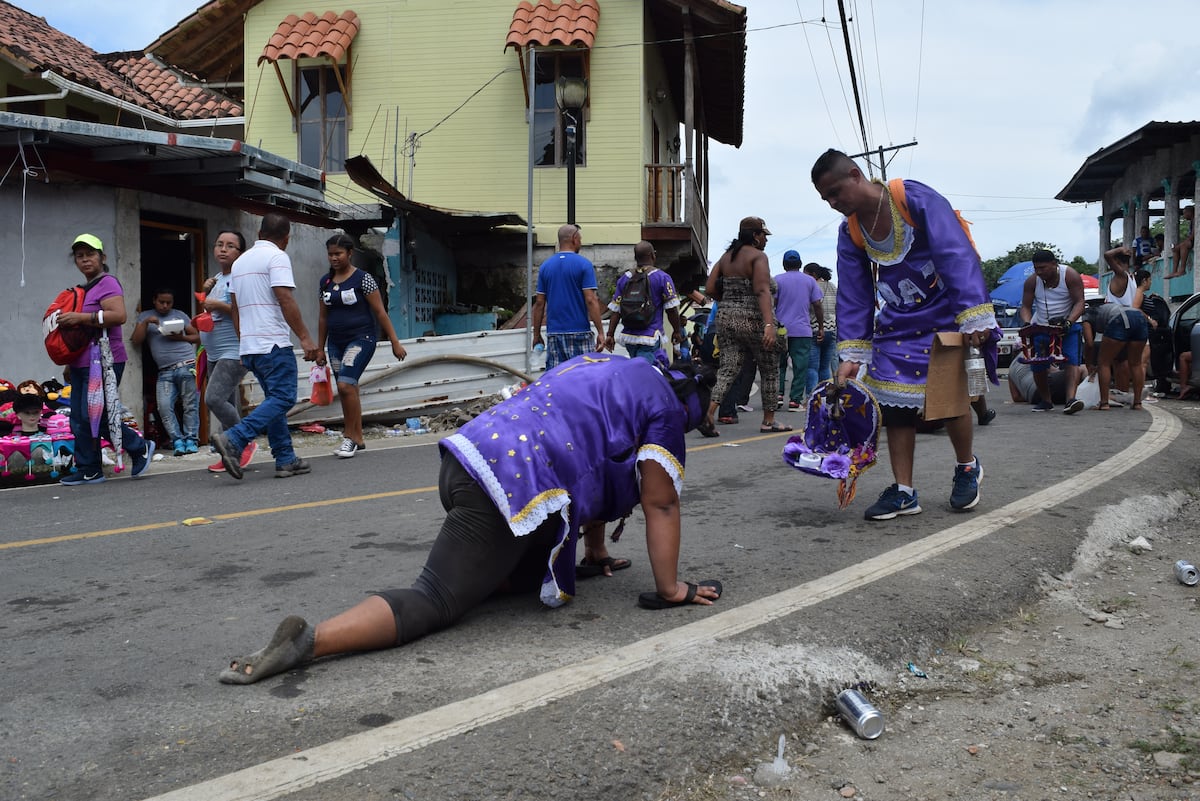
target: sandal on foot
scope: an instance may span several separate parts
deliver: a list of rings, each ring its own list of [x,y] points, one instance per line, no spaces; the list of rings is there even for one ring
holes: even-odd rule
[[[605,567],[614,572],[631,567],[631,560],[609,556],[597,561],[591,561],[586,558],[582,560],[576,569],[576,579],[583,579],[605,575]]]
[[[219,675],[220,682],[230,684],[249,684],[290,669],[313,659],[314,631],[302,617],[290,616],[280,623],[268,645],[264,648],[248,656],[236,658]]]
[[[776,421],[769,425],[760,426],[760,433],[775,433],[791,431],[793,430],[792,426],[780,423]]]
[[[685,598],[679,601],[668,601],[656,592],[639,593],[638,606],[645,609],[658,610],[672,608],[692,604],[700,586],[710,587],[716,590],[718,598],[723,594],[723,588],[721,582],[716,580],[704,580],[697,584],[686,582],[688,588]]]
[[[711,422],[703,422],[697,426],[697,430],[705,437],[711,438],[720,437],[719,433]]]
[[[1096,410],[1102,411],[1106,411],[1110,409],[1110,404],[1106,403],[1101,403],[1096,406]]]
[[[1134,403],[1136,404],[1132,404],[1129,408],[1132,410],[1142,410],[1143,407],[1141,403]]]

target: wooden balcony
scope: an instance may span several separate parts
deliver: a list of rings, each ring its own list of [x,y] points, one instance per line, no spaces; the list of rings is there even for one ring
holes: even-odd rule
[[[680,251],[690,250],[690,255],[704,265],[708,242],[708,221],[700,187],[691,168],[683,164],[655,164],[646,164],[645,220],[643,224],[643,238],[653,243],[677,242],[687,243],[687,247],[677,246]],[[676,259],[687,254],[681,252],[676,254]]]

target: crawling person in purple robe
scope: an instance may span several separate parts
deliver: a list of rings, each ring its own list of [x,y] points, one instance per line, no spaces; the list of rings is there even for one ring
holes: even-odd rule
[[[890,185],[868,179],[846,154],[832,149],[818,157],[810,176],[823,201],[849,218],[840,225],[838,239],[838,293],[836,303],[838,327],[839,382],[856,377],[864,364],[868,366],[864,381],[880,403],[894,481],[865,513],[867,520],[883,520],[922,512],[913,483],[915,436],[924,399],[932,339],[936,332],[961,332],[970,344],[983,348],[991,366],[995,364],[995,342],[1000,334],[976,250],[948,201],[931,188],[915,181],[903,180],[903,196],[896,198]],[[951,509],[965,512],[978,504],[982,469],[973,452],[973,427],[969,413],[944,421],[957,458],[950,500]],[[876,315],[876,295],[885,303]]]
[[[710,369],[681,364],[665,371],[640,358],[597,354],[575,357],[545,372],[538,381],[478,416],[442,442],[439,494],[447,515],[420,576],[411,588],[383,591],[314,627],[298,616],[286,617],[265,649],[234,659],[218,678],[224,683],[249,684],[323,656],[382,649],[402,645],[449,626],[496,591],[540,588],[541,601],[552,608],[563,605],[574,596],[577,570],[610,576],[614,565],[604,543],[605,523],[626,518],[640,502],[646,522],[646,543],[656,590],[639,595],[638,605],[653,610],[692,604],[711,605],[723,592],[719,581],[685,582],[678,575],[681,523],[679,499],[685,463],[685,434],[703,421],[715,377]],[[573,562],[581,531],[586,551],[582,566]]]

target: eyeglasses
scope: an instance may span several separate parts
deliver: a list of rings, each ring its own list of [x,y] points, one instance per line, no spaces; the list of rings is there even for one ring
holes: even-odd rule
[[[213,246],[217,249],[231,249],[240,251],[241,249],[238,245],[234,244],[218,242]]]

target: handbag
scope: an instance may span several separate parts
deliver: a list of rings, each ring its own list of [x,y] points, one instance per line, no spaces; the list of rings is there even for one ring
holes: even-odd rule
[[[331,372],[328,365],[322,366],[314,365],[310,371],[310,380],[311,386],[310,401],[313,405],[326,406],[332,404],[332,389]]]

